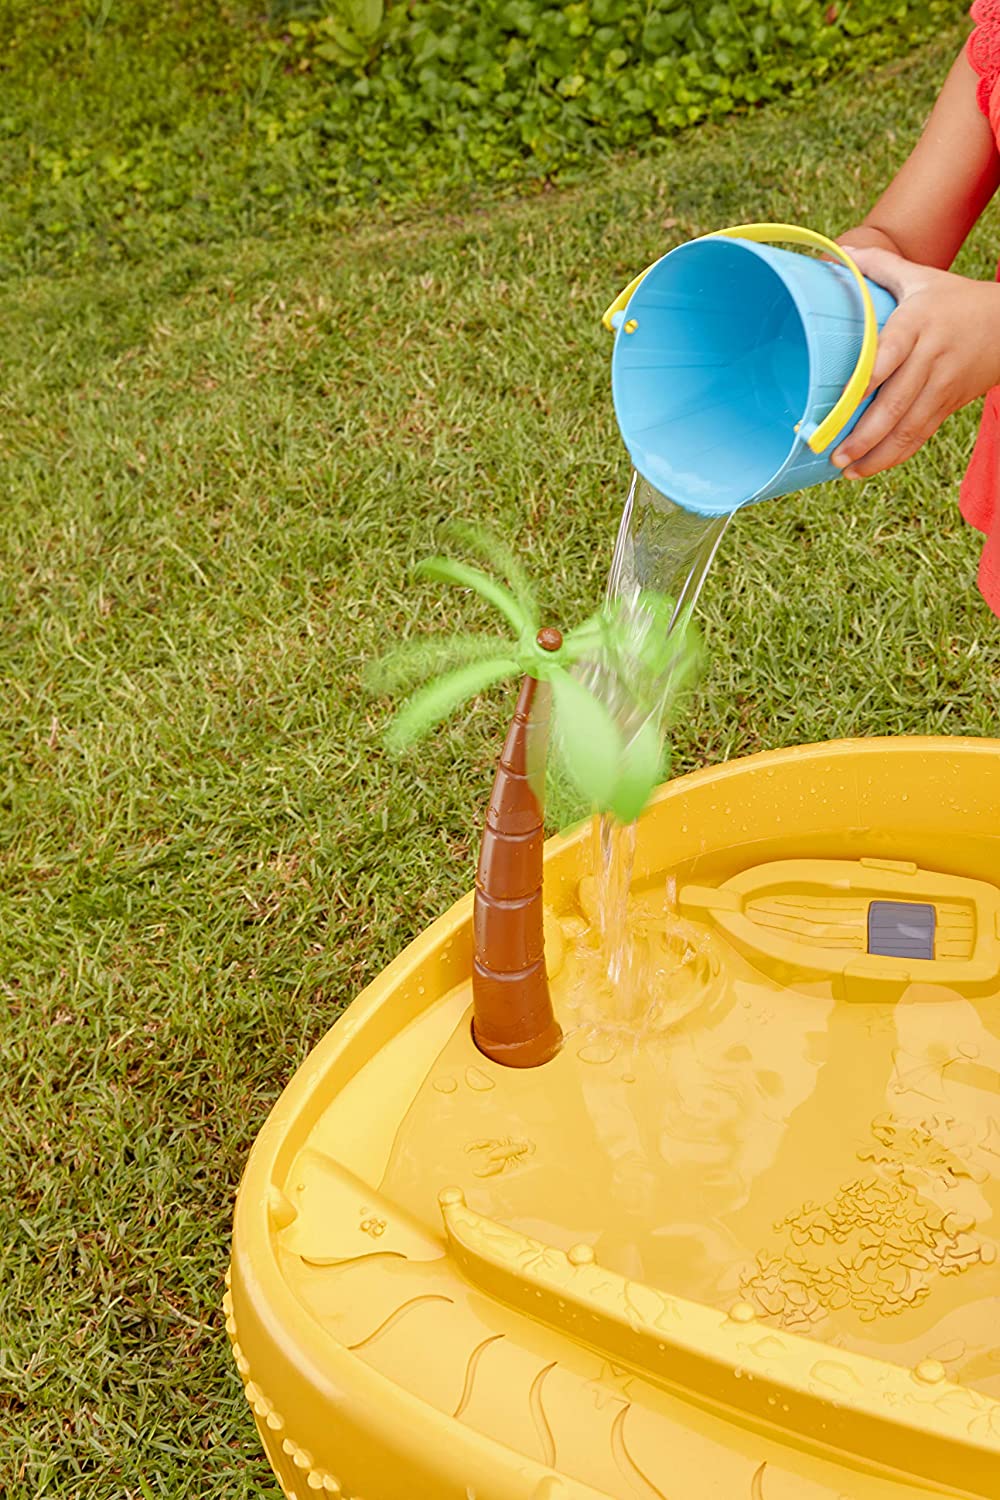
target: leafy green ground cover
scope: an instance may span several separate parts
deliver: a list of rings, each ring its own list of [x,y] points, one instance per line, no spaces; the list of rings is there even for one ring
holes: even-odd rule
[[[581,618],[598,600],[627,478],[607,394],[608,342],[597,321],[610,294],[665,246],[729,221],[788,216],[832,233],[856,218],[914,136],[958,35],[869,82],[826,86],[805,103],[706,128],[644,161],[614,162],[589,186],[408,225],[373,224],[350,236],[231,237],[226,247],[176,243],[131,265],[90,265],[22,279],[0,292],[0,652],[0,1188],[7,1210],[0,1242],[0,1494],[105,1500],[275,1495],[229,1357],[219,1311],[233,1197],[246,1152],[283,1084],[342,1008],[403,944],[472,883],[476,832],[510,699],[494,693],[444,729],[421,764],[388,762],[379,747],[386,711],[361,692],[362,665],[390,639],[484,623],[474,600],[406,584],[407,565],[433,547],[437,523],[453,515],[488,521],[519,541],[556,620]],[[975,426],[973,412],[959,417],[904,471],[767,505],[738,519],[707,587],[702,617],[712,668],[676,743],[680,769],[770,746],[843,735],[908,732],[995,734],[1000,681],[1000,628],[973,590],[978,544],[958,520],[954,494]],[[992,274],[998,225],[991,212],[964,261],[974,274]]]
[[[216,244],[244,234],[339,226],[375,203],[403,205],[515,183],[528,188],[594,171],[610,151],[786,94],[808,95],[826,75],[851,70],[857,75],[954,25],[967,0],[719,0],[703,5],[684,0],[482,0],[392,0],[378,28],[382,0],[271,0],[269,11],[245,0],[54,0],[43,6],[8,0],[0,9],[0,271],[62,267],[80,259],[134,258],[184,238]],[[351,19],[377,40],[345,54]]]

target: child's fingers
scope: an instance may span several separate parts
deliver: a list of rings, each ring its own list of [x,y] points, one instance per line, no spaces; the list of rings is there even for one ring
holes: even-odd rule
[[[910,314],[910,310],[897,309],[888,319],[880,335],[877,353],[866,395],[871,393],[886,382],[912,353],[919,334],[919,323]]]
[[[897,370],[884,384],[872,404],[860,419],[857,425],[832,456],[833,465],[844,469],[857,464],[906,419],[926,383],[926,372],[920,359],[912,355],[902,362]]]
[[[915,454],[933,434],[950,413],[951,408],[940,404],[940,397],[933,393],[922,395],[893,429],[873,448],[844,472],[849,479],[867,478],[904,462]]]
[[[831,457],[834,465],[843,468],[869,450],[884,434],[881,428],[877,427],[875,414],[881,407],[886,385],[912,354],[916,344],[919,328],[913,319],[894,313],[887,322],[881,336],[872,376],[866,391],[866,396],[879,387],[883,388],[877,400]]]

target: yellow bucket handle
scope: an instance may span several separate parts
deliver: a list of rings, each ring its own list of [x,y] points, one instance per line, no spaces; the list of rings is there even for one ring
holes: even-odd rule
[[[806,440],[813,453],[822,453],[847,423],[865,397],[874,367],[878,343],[878,322],[865,279],[852,257],[836,242],[816,232],[799,226],[777,223],[735,226],[700,237],[705,240],[721,237],[741,238],[762,243],[790,243],[820,250],[838,259],[852,275],[860,291],[864,310],[864,331],[857,365],[833,408]],[[615,299],[603,315],[602,322],[608,330],[614,332],[616,328],[615,318],[624,311],[635,290],[657,261],[636,276]]]

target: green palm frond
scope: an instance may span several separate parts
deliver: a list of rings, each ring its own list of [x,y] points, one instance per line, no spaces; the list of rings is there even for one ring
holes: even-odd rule
[[[611,812],[622,822],[635,821],[666,774],[670,755],[664,743],[666,727],[700,672],[703,657],[700,636],[688,619],[678,620],[673,599],[648,592],[635,601],[610,606],[566,638],[565,646],[576,659],[594,664],[595,672],[587,676],[573,695],[555,685],[557,709],[555,753],[579,793],[589,796],[599,811]],[[603,710],[615,733],[587,706],[587,697],[603,705],[603,683],[614,683],[610,695],[620,713],[620,719]],[[594,771],[593,757],[606,757],[613,769],[609,782]]]
[[[558,723],[560,752],[571,778],[582,794],[598,809],[608,809],[612,800],[623,748],[622,735],[610,712],[591,690],[566,671],[552,677],[552,690]]]
[[[647,804],[652,793],[666,774],[666,760],[658,725],[653,719],[644,720],[633,738],[624,746],[619,760],[617,777],[608,808],[621,823],[627,824],[636,820]]]
[[[562,654],[571,664],[589,657],[596,657],[607,646],[609,619],[605,611],[600,611],[565,635]]]
[[[472,589],[496,608],[520,636],[537,627],[532,615],[523,609],[513,593],[477,568],[444,557],[434,557],[418,564],[416,570],[419,576]]]
[[[529,718],[526,746],[526,771],[531,788],[541,809],[548,807],[547,784],[554,762],[550,752],[552,739],[551,730],[552,692],[549,682],[539,682]]]
[[[534,590],[526,571],[513,551],[491,530],[468,522],[451,520],[443,529],[443,535],[453,537],[475,555],[506,579],[514,596],[527,618],[535,619],[538,614]]]
[[[396,691],[451,666],[412,695],[395,716],[385,740],[395,752],[413,743],[471,697],[508,677],[532,675],[542,686],[536,699],[537,724],[529,740],[529,776],[541,803],[546,779],[562,788],[561,806],[612,813],[623,823],[637,819],[664,773],[664,732],[669,717],[698,673],[702,658],[700,638],[687,616],[677,619],[675,600],[653,592],[603,609],[565,636],[556,650],[539,645],[537,615],[527,575],[507,548],[479,528],[455,524],[449,529],[474,551],[500,565],[510,581],[509,589],[475,566],[435,556],[417,566],[421,576],[473,590],[496,609],[516,634],[510,643],[488,635],[466,634],[406,643],[366,670],[366,683],[374,691]],[[548,755],[548,693],[552,694],[554,755]]]
[[[387,747],[397,753],[408,747],[470,698],[501,681],[518,673],[519,665],[514,657],[497,657],[467,665],[436,679],[413,695],[397,713],[386,736]]]
[[[646,591],[636,601],[611,607],[607,615],[604,660],[610,669],[625,686],[639,716],[656,717],[664,727],[670,721],[688,690],[700,678],[704,664],[704,649],[700,633],[688,614],[677,619],[674,601],[668,596]]]
[[[367,692],[380,695],[409,690],[439,672],[459,666],[502,656],[510,650],[510,643],[500,636],[454,634],[437,637],[424,637],[406,642],[366,665],[363,675],[363,683]]]
[[[540,806],[544,808],[545,820],[550,828],[563,830],[591,818],[595,810],[593,803],[585,797],[573,780],[555,741],[537,784],[532,782]]]

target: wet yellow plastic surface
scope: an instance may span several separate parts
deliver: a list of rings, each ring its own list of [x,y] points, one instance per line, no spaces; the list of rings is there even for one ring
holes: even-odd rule
[[[478,1055],[469,1032],[470,899],[464,900],[401,955],[316,1048],[276,1105],[249,1160],[237,1207],[227,1326],[267,1453],[287,1495],[338,1494],[369,1500],[595,1500],[883,1500],[1000,1495],[1000,1306],[997,1261],[1000,1166],[1000,742],[911,740],[837,744],[757,757],[672,783],[641,822],[631,924],[648,949],[650,985],[661,990],[642,1027],[621,1014],[594,939],[589,831],[550,843],[546,866],[547,944],[554,1001],[568,1039],[556,1061],[539,1070],[504,1070]],[[877,959],[866,952],[867,904],[878,899],[932,903],[938,916],[934,960]]]

